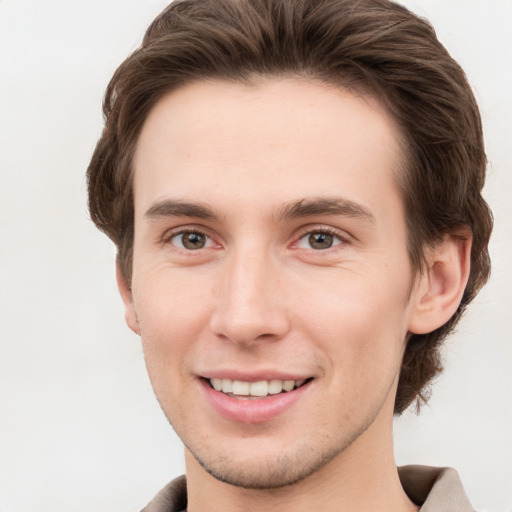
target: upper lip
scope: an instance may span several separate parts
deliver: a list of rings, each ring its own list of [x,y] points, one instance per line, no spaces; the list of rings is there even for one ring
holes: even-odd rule
[[[252,382],[276,380],[283,380],[281,381],[292,380],[296,381],[305,380],[312,377],[312,374],[300,373],[294,373],[276,370],[243,371],[236,369],[219,369],[199,373],[201,377],[207,379],[217,378],[222,379],[227,379],[248,382]]]

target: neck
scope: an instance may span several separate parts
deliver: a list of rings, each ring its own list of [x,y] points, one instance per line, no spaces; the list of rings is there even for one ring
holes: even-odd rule
[[[255,512],[271,510],[275,512],[308,512],[312,510],[333,511],[367,512],[369,510],[378,510],[382,512],[415,512],[419,508],[409,500],[400,483],[393,454],[392,417],[382,417],[378,416],[372,424],[352,445],[336,456],[313,474],[294,484],[274,489],[245,489],[221,482],[210,475],[203,469],[188,450],[186,450],[187,483],[188,493],[188,512],[198,512],[205,510],[212,512]]]

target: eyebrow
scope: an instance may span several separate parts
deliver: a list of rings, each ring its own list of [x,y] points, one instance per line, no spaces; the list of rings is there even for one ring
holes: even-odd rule
[[[328,198],[321,198],[303,199],[287,203],[280,207],[277,211],[275,216],[276,220],[294,219],[304,217],[309,217],[325,215],[335,215],[365,219],[373,223],[375,222],[375,217],[367,208],[360,204],[344,198],[338,197]],[[213,209],[207,205],[199,203],[184,202],[179,200],[166,199],[155,203],[145,212],[145,218],[154,219],[169,217],[193,217],[203,219],[215,220],[219,218]]]
[[[304,199],[288,203],[279,208],[277,215],[277,220],[326,215],[335,215],[365,219],[373,223],[375,222],[375,216],[364,206],[356,202],[340,197],[334,197],[330,198],[322,198]]]
[[[184,202],[177,200],[163,200],[153,204],[146,212],[144,216],[150,219],[156,219],[164,217],[194,217],[204,219],[216,219],[217,216],[211,208],[204,204]]]

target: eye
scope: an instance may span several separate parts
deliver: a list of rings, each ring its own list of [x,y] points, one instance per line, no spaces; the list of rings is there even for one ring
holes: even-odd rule
[[[173,235],[170,239],[170,243],[177,247],[181,249],[190,250],[197,250],[209,247],[212,245],[212,240],[205,234],[200,232],[194,231],[183,231]]]
[[[300,248],[305,249],[324,250],[329,249],[342,243],[342,240],[337,236],[327,231],[314,231],[306,234],[299,239],[297,246]]]

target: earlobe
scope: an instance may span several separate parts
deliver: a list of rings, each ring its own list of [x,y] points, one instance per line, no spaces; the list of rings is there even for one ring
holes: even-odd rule
[[[471,254],[471,234],[467,230],[454,234],[446,234],[441,242],[428,250],[427,258],[428,266],[420,277],[415,293],[413,308],[409,324],[409,332],[416,334],[424,334],[435,330],[447,322],[457,310],[463,295],[469,277]]]
[[[131,290],[123,274],[118,258],[116,258],[116,278],[119,291],[124,304],[125,312],[125,317],[127,324],[132,331],[140,336],[140,329],[135,309]]]

